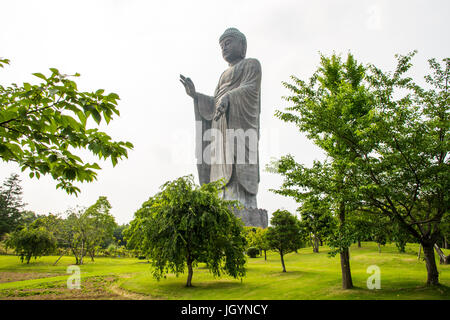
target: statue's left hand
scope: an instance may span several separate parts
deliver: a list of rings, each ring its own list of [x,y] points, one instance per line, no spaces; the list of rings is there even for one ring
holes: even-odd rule
[[[215,121],[219,120],[222,115],[225,114],[230,104],[229,97],[226,93],[221,99],[215,113],[214,118]]]
[[[194,84],[190,78],[186,78],[186,77],[180,74],[180,81],[184,86],[187,94],[194,99],[195,99],[197,95]]]

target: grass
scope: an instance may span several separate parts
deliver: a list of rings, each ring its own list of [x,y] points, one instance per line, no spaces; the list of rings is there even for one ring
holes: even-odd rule
[[[332,258],[328,256],[326,247],[321,247],[321,253],[312,253],[312,248],[305,248],[285,256],[287,273],[282,272],[279,255],[273,252],[268,252],[267,261],[262,257],[248,259],[247,275],[243,280],[226,277],[215,279],[202,263],[194,271],[193,288],[185,288],[186,274],[176,277],[170,274],[159,282],[152,278],[149,264],[142,260],[122,258],[97,258],[95,262],[86,260],[85,265],[81,266],[81,283],[114,275],[114,285],[123,291],[142,297],[164,299],[194,299],[208,300],[249,299],[254,300],[277,299],[289,300],[322,299],[450,299],[450,265],[438,265],[441,287],[425,287],[426,277],[425,262],[417,259],[418,245],[408,244],[406,253],[399,254],[394,244],[383,246],[380,254],[375,243],[363,243],[361,248],[354,246],[350,250],[352,278],[355,288],[351,290],[341,290],[340,256]],[[26,279],[0,283],[0,299],[11,299],[15,292],[23,294],[26,300],[28,294],[44,298],[46,294],[36,295],[23,291],[29,288],[42,291],[51,290],[51,286],[61,287],[67,279],[66,268],[74,262],[74,257],[63,257],[56,266],[51,266],[57,257],[44,257],[31,261],[29,265],[21,264],[17,256],[0,256],[0,282],[2,274],[15,272],[27,275]],[[367,278],[371,275],[365,272],[370,265],[377,265],[381,271],[381,290],[369,290],[366,285]],[[29,279],[31,273],[51,275],[45,278]],[[87,294],[86,298],[93,299],[99,296]],[[89,288],[96,287],[90,284]],[[102,285],[107,286],[103,280]],[[445,250],[446,255],[450,250]]]

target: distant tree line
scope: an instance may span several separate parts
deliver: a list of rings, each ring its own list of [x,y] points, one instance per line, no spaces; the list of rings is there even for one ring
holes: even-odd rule
[[[37,215],[33,212],[24,210],[25,205],[22,200],[22,190],[18,174],[12,174],[0,188],[0,216],[1,236],[5,249],[12,248],[23,262],[29,263],[31,258],[51,254],[72,254],[75,258],[75,264],[83,264],[84,256],[89,256],[93,262],[97,254],[108,255],[129,255],[125,248],[126,244],[122,232],[128,225],[118,225],[110,212],[111,206],[106,197],[102,196],[91,207],[70,209],[65,212],[65,218],[60,214]]]

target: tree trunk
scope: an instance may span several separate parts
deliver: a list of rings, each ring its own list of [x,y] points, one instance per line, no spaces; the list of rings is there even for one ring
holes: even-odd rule
[[[361,248],[361,242],[362,241],[358,240],[358,248]]]
[[[66,250],[64,250],[57,260],[55,262],[53,265],[56,265],[63,255],[65,254]]]
[[[439,275],[436,264],[434,252],[433,244],[429,243],[423,243],[422,245],[426,264],[427,272],[427,285],[429,285],[434,286],[439,285]]]
[[[449,249],[447,238],[444,236],[443,243],[443,248],[445,249]]]
[[[71,248],[73,254],[74,254],[76,261],[76,265],[79,265],[79,261],[78,256],[76,252],[75,248]]]
[[[349,249],[347,248],[342,252],[340,254],[341,261],[342,281],[343,289],[349,289],[353,288],[352,278],[351,273],[350,264]]]
[[[434,247],[434,248],[440,259],[440,264],[450,264],[450,254],[449,256],[445,256],[445,254],[443,252],[435,242]]]
[[[78,264],[82,265],[83,264],[84,250],[84,241],[80,242],[82,243],[80,257],[80,261],[79,261],[80,263]]]
[[[381,247],[380,243],[377,243],[378,247],[378,252],[381,253]]]
[[[265,262],[267,259],[266,251],[268,250],[264,250],[264,252]]]
[[[190,256],[187,257],[188,275],[186,285],[186,287],[192,287],[192,282],[193,272],[192,261],[190,257]]]
[[[418,260],[420,260],[421,254],[422,245],[420,243],[419,245]]]
[[[350,265],[349,248],[344,248],[340,254],[341,266],[342,277],[342,281],[343,289],[349,289],[353,288],[352,278],[351,273]],[[341,202],[340,204],[339,213],[340,227],[343,228],[345,224],[345,203]]]
[[[283,270],[282,271],[282,272],[286,272],[285,264],[284,261],[283,252],[281,249],[280,253],[281,261]]]
[[[319,253],[319,242],[317,238],[318,237],[314,237],[313,250],[314,253]]]

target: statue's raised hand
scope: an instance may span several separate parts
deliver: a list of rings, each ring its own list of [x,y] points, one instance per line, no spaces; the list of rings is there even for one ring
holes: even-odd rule
[[[195,98],[196,96],[196,92],[194,84],[190,78],[187,78],[180,74],[180,82],[184,85],[186,92],[190,97]]]

